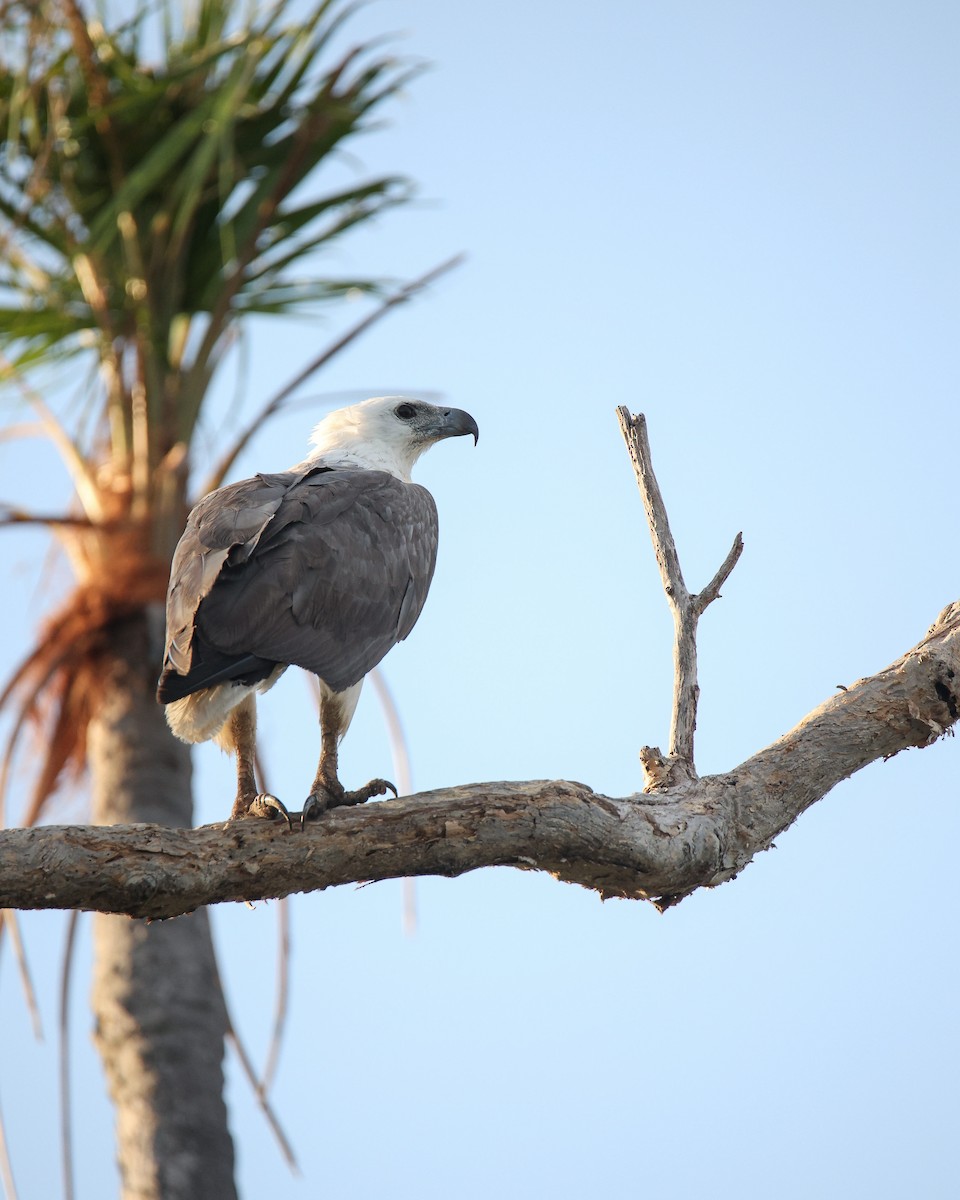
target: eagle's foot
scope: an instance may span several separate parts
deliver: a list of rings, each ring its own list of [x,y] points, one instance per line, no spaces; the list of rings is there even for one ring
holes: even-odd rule
[[[315,820],[331,808],[361,804],[375,796],[384,795],[390,790],[395,797],[399,794],[394,784],[384,779],[374,779],[355,791],[346,792],[341,785],[338,791],[328,785],[314,790],[305,802],[300,817],[301,828],[310,820]]]
[[[271,794],[262,793],[256,795],[249,801],[241,797],[237,797],[230,819],[247,818],[254,818],[271,820],[282,819],[286,821],[288,828],[292,830],[292,822],[290,814],[283,802]]]

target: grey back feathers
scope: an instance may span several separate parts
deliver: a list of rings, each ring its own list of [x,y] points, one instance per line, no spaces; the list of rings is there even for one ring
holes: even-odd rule
[[[385,471],[349,466],[329,467],[307,463],[289,472],[258,476],[211,493],[193,509],[174,557],[167,601],[167,645],[157,697],[165,704],[227,680],[253,683],[266,678],[278,664],[294,664],[315,673],[336,693],[358,683],[394,645],[409,634],[422,610],[434,571],[438,537],[437,511],[429,491]]]

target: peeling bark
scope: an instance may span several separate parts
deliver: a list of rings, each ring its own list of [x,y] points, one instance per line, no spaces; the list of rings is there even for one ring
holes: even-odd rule
[[[96,828],[72,826],[0,831],[0,907],[77,908],[152,918],[173,917],[212,903],[270,898],[352,882],[422,875],[455,876],[484,866],[503,865],[542,871],[610,896],[650,899],[665,908],[701,887],[712,887],[731,879],[806,809],[861,767],[910,747],[927,747],[953,728],[960,711],[960,601],[945,610],[920,644],[886,669],[829,699],[780,739],[729,772],[697,779],[653,747],[645,750],[647,781],[644,793],[623,798],[608,798],[579,783],[565,781],[471,784],[329,813],[303,831],[289,832],[284,824],[246,820],[190,830],[148,824]]]

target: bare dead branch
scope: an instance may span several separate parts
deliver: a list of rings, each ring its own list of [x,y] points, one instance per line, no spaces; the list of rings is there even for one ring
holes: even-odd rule
[[[617,415],[638,483],[665,592],[670,601],[678,591],[683,596],[688,594],[683,578],[678,554],[661,492],[653,470],[652,457],[644,414],[632,415],[625,406],[618,406]]]
[[[211,903],[263,899],[353,882],[423,875],[455,876],[484,866],[503,865],[542,871],[609,896],[651,899],[664,908],[696,890],[729,881],[811,805],[860,768],[911,747],[927,747],[953,728],[960,714],[960,601],[945,609],[922,642],[889,667],[831,697],[776,742],[724,774],[653,786],[649,793],[611,799],[569,780],[472,784],[330,812],[302,832],[289,833],[281,822],[239,821],[192,830],[146,825],[12,829],[0,832],[0,907],[93,909],[150,918],[172,917]]]
[[[730,550],[714,577],[706,587],[692,599],[699,616],[711,602],[720,597],[720,589],[725,583],[743,552],[744,544],[742,538],[742,532],[738,532]]]
[[[653,469],[651,452],[644,414],[633,415],[623,406],[618,406],[618,418],[636,476],[664,589],[674,621],[674,689],[668,761],[655,748],[645,747],[641,754],[649,782],[658,783],[664,779],[696,778],[694,763],[694,741],[698,700],[696,631],[699,618],[708,605],[720,595],[719,590],[735,566],[743,549],[742,536],[738,534],[729,553],[710,583],[699,594],[691,594],[685,584],[664,501]]]

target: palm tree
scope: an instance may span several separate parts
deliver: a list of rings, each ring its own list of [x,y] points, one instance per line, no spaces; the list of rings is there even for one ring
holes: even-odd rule
[[[28,720],[46,721],[45,753],[23,821],[36,821],[67,767],[88,767],[94,821],[192,824],[189,755],[169,734],[154,698],[162,630],[161,609],[169,559],[186,515],[191,444],[212,378],[243,321],[252,315],[311,311],[361,290],[381,304],[264,407],[214,467],[205,487],[218,484],[260,421],[281,405],[295,384],[391,305],[411,295],[426,279],[392,293],[376,281],[317,275],[317,251],[409,197],[405,179],[382,177],[307,194],[303,181],[324,182],[336,153],[407,80],[411,72],[367,45],[330,59],[347,10],[326,1],[296,21],[285,0],[238,15],[228,0],[199,0],[190,16],[178,19],[179,3],[144,1],[129,21],[110,31],[88,17],[77,0],[0,7],[0,381],[25,395],[68,469],[76,504],[63,514],[0,507],[0,521],[47,524],[72,566],[73,587],[0,697],[13,716],[8,763]],[[226,1127],[221,1060],[227,1023],[205,911],[153,927],[107,916],[96,917],[94,1001],[97,1040],[117,1112],[119,1157],[126,1196],[233,1197],[233,1147]],[[33,387],[70,359],[92,364],[78,418],[69,423],[49,408]],[[143,60],[149,39],[163,48],[158,62]]]

